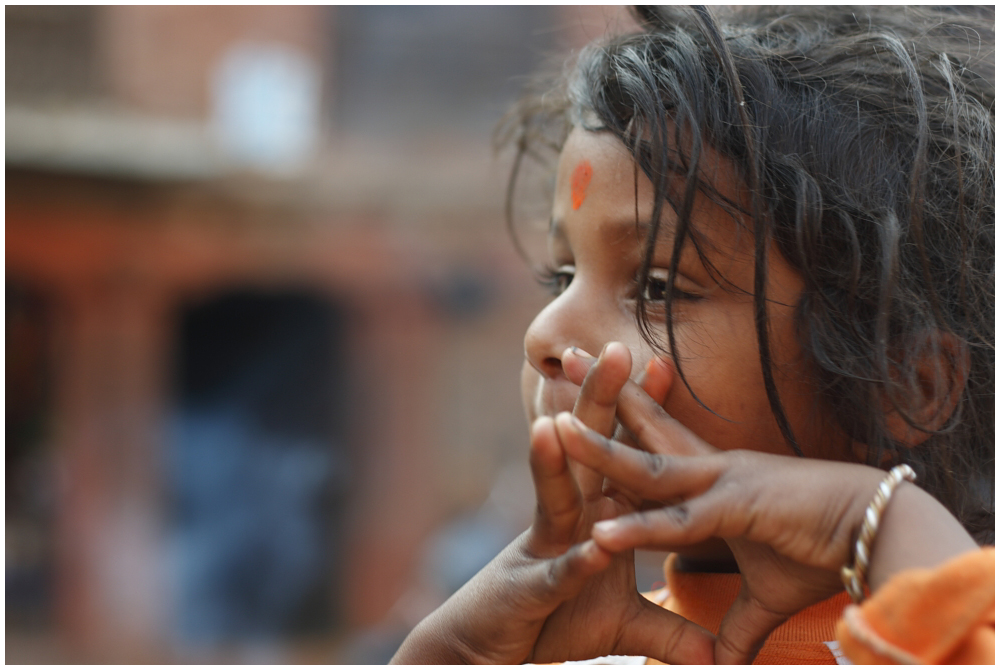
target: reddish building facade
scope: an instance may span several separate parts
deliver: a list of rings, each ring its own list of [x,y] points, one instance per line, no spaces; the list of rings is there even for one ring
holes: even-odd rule
[[[535,65],[517,58],[529,35],[546,35],[538,51],[578,44],[624,22],[615,9],[470,10],[449,15],[319,7],[7,7],[7,168],[6,172],[8,661],[15,662],[173,662],[189,660],[248,660],[232,649],[223,619],[212,619],[220,634],[185,647],[185,612],[199,612],[197,575],[213,575],[204,557],[227,555],[190,539],[238,527],[240,521],[212,521],[185,535],[212,492],[226,485],[247,498],[232,508],[312,510],[298,537],[312,537],[311,561],[275,563],[276,575],[314,574],[313,595],[285,630],[280,661],[336,660],[335,649],[355,632],[384,621],[417,578],[424,542],[446,520],[483,503],[501,465],[524,462],[527,438],[517,390],[523,331],[544,299],[506,238],[502,216],[507,164],[491,157],[487,132],[505,103],[469,83],[508,80]],[[457,21],[444,35],[466,35],[436,56],[446,63],[483,44],[485,26],[499,26],[493,60],[512,62],[511,72],[454,72],[416,87],[372,85],[388,72],[376,57],[402,34],[419,53],[421,25]],[[254,453],[280,453],[272,463],[189,485],[239,441],[233,432],[213,442],[205,408],[252,414]],[[282,544],[293,523],[255,526],[261,556]],[[259,112],[253,95],[272,81],[291,102]],[[476,103],[453,120],[441,117],[466,97]],[[281,590],[256,604],[265,613],[283,601]]]

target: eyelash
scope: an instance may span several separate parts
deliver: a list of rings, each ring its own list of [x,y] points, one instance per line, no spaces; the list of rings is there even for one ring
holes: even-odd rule
[[[552,296],[556,297],[563,293],[569,286],[573,279],[574,273],[565,271],[563,267],[557,268],[550,266],[545,266],[540,271],[538,275],[538,281]]]
[[[643,297],[648,303],[661,303],[665,301],[667,286],[667,281],[656,277],[652,275],[648,275]],[[701,300],[702,296],[681,290],[675,286],[673,290],[673,297],[675,300],[696,301]],[[655,286],[658,290],[658,295],[653,296],[649,290]],[[638,288],[638,279],[637,277],[635,283]]]
[[[558,268],[546,266],[539,272],[538,281],[550,293],[556,297],[562,294],[572,282],[575,273],[562,269],[566,266]],[[660,303],[664,301],[667,287],[666,281],[650,275],[647,279],[646,288],[644,297],[647,302],[654,303]],[[684,291],[674,287],[674,298],[679,300],[694,301],[701,300],[702,296]],[[658,295],[651,294],[649,288],[658,288]],[[638,277],[632,282],[638,290]]]

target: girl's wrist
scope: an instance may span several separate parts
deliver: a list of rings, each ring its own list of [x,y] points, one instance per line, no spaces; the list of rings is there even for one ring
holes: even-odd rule
[[[901,464],[894,467],[882,477],[875,489],[875,493],[865,509],[860,526],[852,532],[852,536],[856,536],[851,554],[854,560],[841,568],[841,579],[847,592],[857,604],[865,598],[864,591],[867,580],[870,558],[874,541],[877,536],[881,519],[888,505],[891,501],[896,488],[902,483],[908,481],[915,481],[916,474],[908,464]]]
[[[880,520],[878,531],[872,543],[868,573],[868,586],[873,593],[897,573],[911,568],[929,568],[940,564],[955,556],[977,548],[977,544],[955,517],[938,501],[915,484],[904,482],[896,488]]]

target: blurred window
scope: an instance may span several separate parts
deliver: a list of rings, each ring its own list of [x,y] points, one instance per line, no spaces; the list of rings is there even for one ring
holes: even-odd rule
[[[16,100],[27,102],[64,102],[99,97],[103,92],[97,52],[97,22],[99,8],[91,6],[9,6],[5,7],[6,99],[8,103]]]
[[[213,114],[216,134],[232,159],[267,171],[278,172],[297,169],[308,158],[317,141],[320,103],[320,76],[315,62],[295,48],[279,43],[237,42],[229,47],[215,71],[212,80]]]
[[[395,135],[423,131],[463,131],[477,134],[489,131],[521,88],[518,78],[533,72],[544,55],[552,49],[553,8],[538,6],[343,6],[330,10],[335,38],[333,97],[334,128],[346,133]]]

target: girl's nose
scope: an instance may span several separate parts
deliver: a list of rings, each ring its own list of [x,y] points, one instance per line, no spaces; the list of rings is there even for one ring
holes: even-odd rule
[[[564,376],[561,357],[563,352],[570,346],[577,346],[587,351],[584,334],[594,330],[594,323],[587,324],[579,305],[573,300],[572,287],[554,300],[539,313],[528,327],[525,337],[525,353],[527,361],[544,377],[554,379]]]

